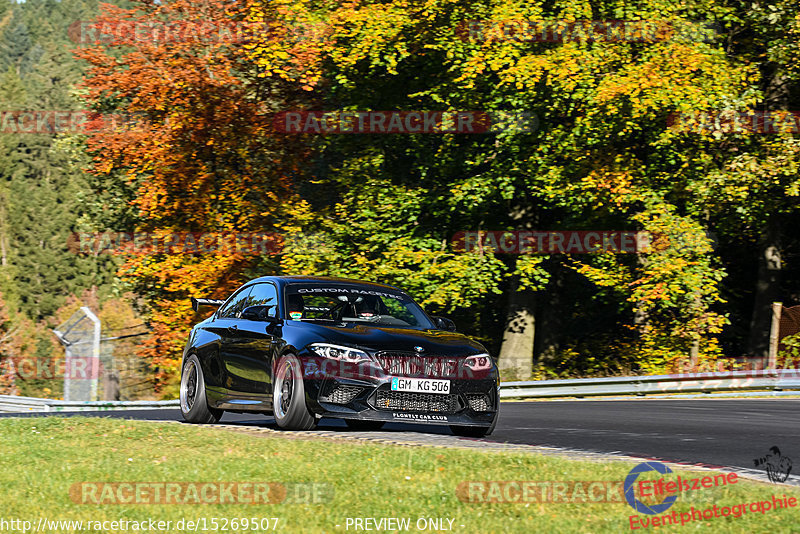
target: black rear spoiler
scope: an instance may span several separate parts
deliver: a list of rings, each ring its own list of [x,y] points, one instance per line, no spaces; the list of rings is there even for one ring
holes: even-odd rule
[[[192,308],[196,313],[201,305],[215,306],[219,307],[225,302],[224,300],[214,299],[198,299],[191,296],[191,302]]]

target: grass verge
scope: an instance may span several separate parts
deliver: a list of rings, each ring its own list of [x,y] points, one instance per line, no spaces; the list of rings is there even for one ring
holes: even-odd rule
[[[464,481],[622,481],[635,463],[574,461],[550,456],[515,453],[485,453],[466,450],[351,443],[256,436],[207,427],[83,417],[0,418],[0,484],[4,507],[0,520],[29,520],[35,530],[39,519],[84,521],[83,530],[50,524],[45,532],[136,532],[132,525],[94,529],[88,521],[172,521],[166,532],[180,532],[176,522],[205,519],[205,524],[198,524],[197,532],[263,532],[272,530],[233,527],[232,518],[279,518],[275,532],[364,532],[367,528],[355,528],[354,518],[409,518],[409,532],[631,532],[629,518],[635,511],[619,496],[617,502],[589,503],[483,503],[463,502],[456,490]],[[290,495],[285,502],[270,504],[109,504],[81,503],[86,483],[214,482],[272,482],[296,489],[295,483],[318,483],[317,503]],[[800,498],[798,489],[741,480],[734,484],[682,493],[667,513],[728,506],[771,500],[774,495]],[[662,528],[647,528],[636,531],[788,532],[800,523],[800,507],[759,513],[749,511],[740,517],[717,518]],[[440,518],[444,528],[417,530],[419,518]],[[667,479],[704,477],[710,473],[683,471],[668,475]],[[212,528],[211,518],[217,518],[217,529]],[[406,531],[397,525],[388,531]],[[139,532],[158,531],[140,527]]]

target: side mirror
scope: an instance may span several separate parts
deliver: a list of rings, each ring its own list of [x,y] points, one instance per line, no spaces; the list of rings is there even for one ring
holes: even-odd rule
[[[433,317],[434,323],[438,329],[452,332],[456,332],[456,327],[455,323],[451,320],[447,318],[435,316]]]
[[[198,299],[191,296],[191,304],[193,311],[197,312],[200,306],[205,305],[220,307],[226,301],[218,299],[206,299],[202,298]]]
[[[250,306],[244,309],[239,316],[241,319],[257,321],[277,322],[278,318],[273,316],[269,315],[269,310],[275,306],[271,305],[253,305],[255,306]]]

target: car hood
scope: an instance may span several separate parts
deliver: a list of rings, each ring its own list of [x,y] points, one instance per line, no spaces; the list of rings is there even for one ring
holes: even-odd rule
[[[421,354],[434,356],[463,356],[487,352],[483,346],[460,333],[429,329],[413,329],[359,325],[352,323],[326,325],[304,322],[302,327],[317,338],[312,342],[323,342],[376,351],[420,352],[414,347],[422,347]]]

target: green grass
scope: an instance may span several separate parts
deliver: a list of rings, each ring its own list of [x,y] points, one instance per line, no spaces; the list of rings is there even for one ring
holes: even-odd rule
[[[453,532],[630,532],[628,518],[634,510],[625,503],[577,504],[542,503],[484,504],[461,502],[455,490],[462,481],[548,481],[597,480],[622,481],[635,463],[575,461],[553,456],[515,453],[486,453],[464,450],[352,443],[332,440],[309,440],[258,436],[207,427],[109,419],[52,417],[0,419],[0,491],[3,507],[0,519],[23,519],[37,522],[39,517],[64,520],[176,520],[197,518],[280,517],[277,532],[357,532],[345,528],[347,518],[410,517],[413,524],[420,517],[453,518]],[[70,486],[82,482],[136,482],[311,482],[332,484],[334,494],[331,502],[317,503],[256,505],[248,504],[78,504],[70,498]],[[800,507],[761,514],[748,513],[739,518],[720,518],[673,527],[644,530],[663,532],[791,532],[800,521]],[[683,493],[670,511],[685,512],[691,507],[729,506],[784,494],[800,498],[800,491],[768,484],[740,480],[738,484]],[[681,472],[684,477],[706,476],[708,472]]]

